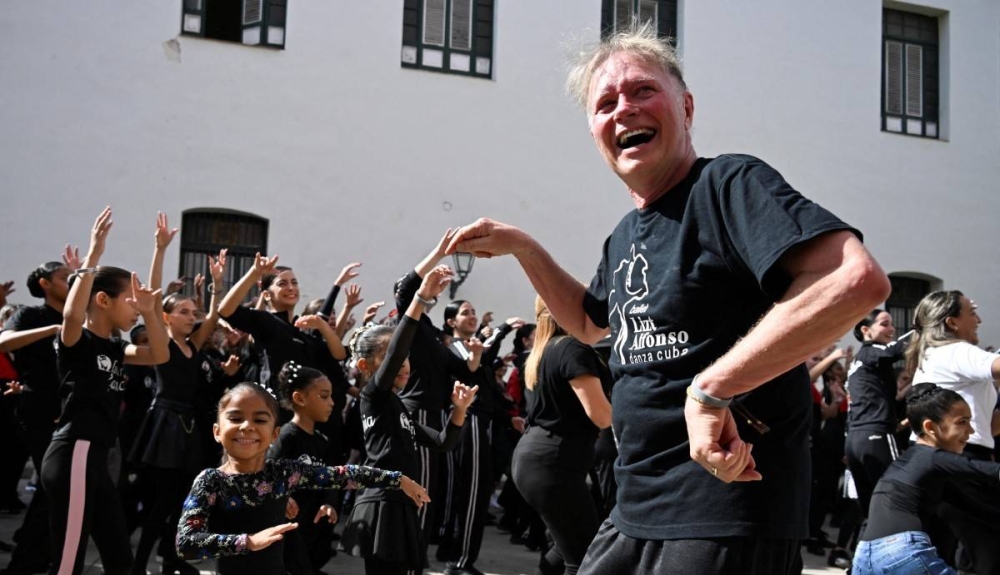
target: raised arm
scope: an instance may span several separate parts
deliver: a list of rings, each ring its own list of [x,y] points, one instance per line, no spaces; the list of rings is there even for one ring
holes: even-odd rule
[[[135,365],[158,365],[169,361],[169,338],[163,321],[161,289],[154,290],[141,286],[136,273],[131,274],[132,295],[125,301],[140,313],[146,326],[149,344],[141,346],[130,344],[125,348],[124,363]]]
[[[359,262],[353,262],[344,267],[341,271],[325,300],[321,309],[318,313],[325,318],[329,319],[333,312],[337,296],[342,288],[344,284],[358,276],[357,268],[363,265]]]
[[[488,219],[482,218],[472,224],[461,228],[449,244],[446,254],[458,251],[473,253],[477,257],[490,257],[510,254],[515,256],[536,291],[546,303],[557,322],[569,333],[584,343],[593,344],[604,338],[610,331],[594,324],[584,309],[585,286],[566,272],[536,240],[518,228]]]
[[[63,344],[69,347],[73,346],[80,340],[93,285],[93,274],[103,252],[108,234],[113,224],[111,207],[106,207],[98,216],[91,231],[89,249],[83,261],[79,260],[78,255],[67,246],[64,258],[73,264],[76,269],[76,278],[69,291],[63,313],[63,321],[59,336]]]
[[[223,283],[226,261],[227,249],[221,249],[218,256],[215,260],[209,255],[209,264],[212,281],[210,288],[210,294],[208,314],[201,325],[189,338],[190,343],[197,349],[201,348],[214,331],[220,317],[218,311],[219,294],[223,287]]]
[[[148,287],[153,290],[160,290],[162,286],[163,268],[163,262],[166,250],[174,237],[178,232],[178,228],[170,229],[168,225],[168,220],[166,215],[162,212],[158,212],[154,237],[155,241],[155,247],[149,275]]]
[[[355,308],[364,301],[361,295],[361,287],[355,284],[349,284],[345,290],[345,300],[341,310],[336,319],[335,330],[339,337],[343,338],[348,329],[348,319]]]
[[[257,253],[255,256],[253,268],[247,271],[225,296],[220,304],[218,312],[222,318],[226,318],[233,314],[247,296],[255,284],[265,275],[272,272],[278,260],[277,255],[268,258]]]

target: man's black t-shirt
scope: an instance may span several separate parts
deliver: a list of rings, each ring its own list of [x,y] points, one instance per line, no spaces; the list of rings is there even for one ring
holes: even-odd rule
[[[61,383],[60,393],[64,400],[57,430],[53,435],[53,440],[88,440],[102,447],[112,447],[117,436],[123,392],[126,380],[124,369],[124,353],[128,343],[118,338],[104,339],[83,328],[79,341],[71,347],[65,345],[61,339],[57,339],[57,360]]]
[[[849,368],[847,390],[850,397],[850,404],[847,421],[848,431],[872,431],[891,434],[895,433],[899,420],[896,410],[896,399],[897,387],[892,363],[903,359],[912,331],[895,341],[883,345],[872,341],[864,342],[855,357]]]
[[[541,427],[564,438],[580,439],[593,445],[599,430],[588,417],[578,397],[570,385],[570,381],[581,376],[593,376],[599,379],[606,393],[611,389],[610,371],[596,351],[572,337],[567,336],[553,339],[547,344],[538,367],[538,379],[534,387],[527,419],[528,425]]]
[[[55,336],[49,336],[12,352],[13,362],[20,381],[25,387],[18,406],[19,419],[30,421],[34,420],[51,422],[59,415],[60,407],[58,392],[59,384],[59,376],[56,365]],[[39,306],[25,307],[18,310],[7,322],[3,329],[8,331],[19,332],[61,324],[63,320],[62,313],[45,304]]]
[[[601,264],[584,298],[584,307],[595,325],[611,327],[612,347],[610,366],[616,382],[612,396],[614,429],[620,452],[614,468],[619,490],[612,521],[628,537],[647,539],[678,539],[756,535],[781,538],[806,537],[810,481],[808,442],[811,400],[806,369],[801,365],[743,396],[739,401],[771,430],[763,436],[738,419],[739,436],[754,445],[753,455],[763,481],[726,484],[715,479],[690,459],[684,415],[685,390],[694,376],[728,351],[785,292],[791,280],[777,262],[789,249],[827,232],[852,228],[790,187],[775,170],[757,158],[727,154],[714,159],[698,159],[687,178],[646,209],[629,212],[605,243]]]

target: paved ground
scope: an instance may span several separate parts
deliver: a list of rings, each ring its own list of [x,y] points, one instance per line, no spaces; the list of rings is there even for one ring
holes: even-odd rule
[[[532,552],[523,546],[509,543],[507,534],[500,533],[495,527],[487,527],[480,559],[476,565],[489,575],[532,575],[538,558],[537,552]],[[324,569],[325,573],[343,575],[364,575],[363,560],[339,554]],[[840,574],[844,571],[827,567],[824,558],[810,555],[803,550],[803,557],[806,563],[805,575],[825,575]],[[21,522],[24,513],[15,515],[0,515],[0,541],[11,542],[13,534]],[[87,554],[88,568],[84,570],[84,575],[101,575],[100,560],[92,543]],[[210,575],[214,573],[213,562],[207,561],[197,564],[203,575]],[[432,552],[431,568],[426,575],[440,575],[443,565],[433,560]],[[0,568],[6,567],[10,558],[9,553],[0,552]],[[151,573],[159,573],[159,565],[151,561],[148,567]],[[31,492],[22,490],[22,499],[26,502],[30,500]],[[137,543],[138,533],[133,539],[133,546]],[[22,480],[22,487],[27,483]]]

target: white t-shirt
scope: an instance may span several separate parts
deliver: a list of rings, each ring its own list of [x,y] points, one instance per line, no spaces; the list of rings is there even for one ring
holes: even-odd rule
[[[922,361],[913,378],[913,384],[933,382],[943,388],[953,390],[962,396],[971,408],[973,433],[969,439],[969,443],[993,449],[994,443],[991,431],[992,415],[996,405],[998,395],[992,373],[993,362],[1000,356],[983,350],[966,342],[958,342],[947,345],[928,348]],[[911,435],[911,441],[917,438]]]

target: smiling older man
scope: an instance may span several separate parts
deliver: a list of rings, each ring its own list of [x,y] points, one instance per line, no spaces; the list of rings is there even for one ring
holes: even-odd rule
[[[615,470],[619,487],[617,505],[591,545],[579,573],[758,573],[770,575],[792,573],[799,562],[798,540],[806,536],[810,479],[808,444],[810,394],[804,361],[814,350],[836,339],[890,293],[888,279],[860,242],[860,233],[794,190],[773,168],[756,158],[740,154],[699,159],[690,140],[695,108],[673,49],[646,28],[614,35],[583,58],[571,76],[569,86],[585,109],[593,138],[603,158],[626,186],[637,208],[623,218],[605,243],[599,268],[588,287],[573,279],[532,237],[514,227],[484,218],[462,229],[450,247],[483,257],[513,254],[562,327],[583,341],[596,342],[610,333],[613,343],[611,366],[617,382],[613,394],[613,427],[620,451]]]

